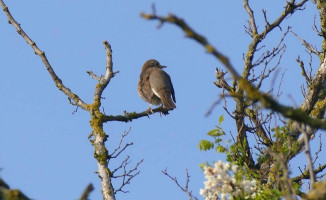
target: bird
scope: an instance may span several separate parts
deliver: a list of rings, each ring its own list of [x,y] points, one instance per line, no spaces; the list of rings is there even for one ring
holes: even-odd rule
[[[169,75],[162,69],[167,66],[162,66],[157,60],[153,59],[148,59],[144,64],[142,68],[138,84],[138,93],[142,99],[150,104],[148,110],[152,111],[151,108],[152,105],[158,105],[162,104],[165,109],[172,110],[176,108],[175,102],[176,103],[175,93],[171,79]]]

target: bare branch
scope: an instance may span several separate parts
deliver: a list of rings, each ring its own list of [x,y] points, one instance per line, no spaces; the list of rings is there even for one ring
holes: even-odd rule
[[[297,59],[296,58],[296,63],[297,61],[301,69],[302,73],[301,73],[305,79],[308,86],[310,85],[312,80],[308,76],[305,69],[303,61],[299,58],[301,57],[299,55]]]
[[[98,165],[98,173],[101,180],[102,188],[103,200],[115,200],[114,192],[109,171],[107,160],[108,155],[107,150],[105,146],[105,141],[107,140],[107,136],[103,130],[103,123],[101,119],[104,115],[99,111],[101,96],[103,91],[111,79],[115,75],[112,71],[112,54],[111,47],[105,40],[104,44],[107,52],[107,61],[106,74],[102,79],[102,76],[97,86],[96,84],[94,95],[94,102],[90,105],[85,103],[79,98],[77,94],[73,93],[69,88],[64,85],[59,77],[55,73],[53,69],[43,51],[39,49],[34,41],[24,32],[19,23],[15,21],[15,20],[9,11],[8,7],[4,4],[3,0],[0,0],[0,3],[4,11],[8,18],[9,23],[13,25],[26,42],[31,46],[34,51],[41,59],[52,78],[57,88],[63,92],[71,100],[73,100],[76,105],[89,112],[91,116],[91,120],[90,123],[93,129],[94,140],[91,140],[95,150],[94,155],[97,161]]]
[[[259,65],[265,61],[266,59],[270,58],[268,63],[277,55],[278,55],[281,50],[285,48],[285,45],[282,45],[285,38],[289,32],[291,28],[292,27],[288,27],[286,31],[284,33],[277,45],[270,51],[268,51],[264,53],[252,64],[253,66],[254,67]],[[255,50],[258,51],[258,50],[259,49]]]
[[[310,152],[310,148],[309,139],[307,134],[305,130],[303,130],[302,133],[304,138],[305,148],[304,152],[305,152],[308,162],[308,165],[310,180],[312,186],[315,182],[315,177],[313,165],[311,156]]]
[[[79,199],[80,200],[88,200],[88,197],[93,190],[94,188],[92,184],[89,184],[85,189],[82,195]]]
[[[101,182],[103,198],[105,200],[115,200],[114,188],[111,181],[111,177],[110,170],[108,166],[109,155],[105,143],[108,137],[103,129],[103,120],[105,115],[99,111],[100,109],[102,94],[104,90],[110,81],[114,74],[112,70],[112,52],[110,44],[106,41],[103,41],[107,54],[107,58],[106,75],[101,77],[98,83],[95,87],[94,95],[92,104],[87,106],[89,112],[91,116],[90,124],[93,130],[92,133],[94,137],[94,140],[90,140],[94,148],[94,156],[97,161],[98,167],[98,172]]]
[[[98,81],[100,81],[100,78],[102,77],[99,77],[92,72],[93,71],[87,71],[88,74],[94,79]]]
[[[322,36],[322,31],[320,30],[318,30],[318,28],[316,24],[316,14],[314,17],[314,24],[313,22],[314,26],[313,24],[313,30],[320,36]]]
[[[161,113],[165,115],[169,114],[168,110],[162,107],[157,107],[159,108],[152,109],[152,112],[148,110],[138,113],[134,112],[126,113],[128,112],[124,111],[124,115],[105,115],[103,119],[103,122],[115,121],[128,122],[132,121],[132,120],[147,116],[148,117],[153,114],[156,113]]]
[[[127,170],[128,163],[129,164],[130,164],[129,157],[128,155],[127,158],[121,163],[122,164],[112,171],[112,178],[122,178],[122,181],[120,187],[114,190],[114,194],[117,194],[115,193],[119,192],[127,193],[130,192],[123,189],[126,185],[130,184],[130,181],[141,172],[139,171],[137,171],[138,166],[143,162],[143,159],[136,164],[133,169]],[[123,169],[123,171],[121,175],[115,175],[116,172],[121,169]]]
[[[259,119],[258,114],[258,110],[256,109],[250,109],[248,108],[246,112],[246,113],[250,120],[254,123],[255,127],[254,126],[254,131],[259,138],[259,140],[262,139],[262,143],[266,145],[267,146],[271,146],[273,142],[272,141],[268,136],[263,126],[266,122],[266,121]],[[266,120],[268,119],[270,118],[266,118]]]
[[[254,57],[254,53],[257,51],[257,47],[260,42],[265,38],[268,33],[272,31],[275,27],[279,27],[280,25],[287,16],[291,14],[298,9],[299,9],[309,0],[303,0],[300,2],[296,4],[294,0],[290,0],[292,1],[287,2],[284,10],[278,18],[272,23],[267,26],[264,31],[255,35],[254,36],[250,45],[249,46],[246,56],[245,61],[245,66],[242,75],[243,78],[248,78],[248,77],[250,73],[250,69],[254,66],[252,66],[252,62]],[[249,16],[250,18],[250,13]]]
[[[99,101],[105,88],[106,88],[110,81],[118,71],[117,72],[113,72],[112,52],[111,46],[107,41],[104,41],[103,43],[107,54],[106,67],[106,71],[105,76],[101,76],[95,88],[94,95],[94,102],[95,102]]]
[[[267,19],[266,9],[265,11],[264,9],[262,10],[265,22],[265,31],[270,25],[270,24]]]
[[[186,181],[185,186],[181,186],[178,181],[176,177],[172,177],[167,171],[167,169],[163,170],[162,173],[168,177],[184,192],[188,195],[189,199],[190,200],[198,200],[197,197],[193,196],[192,191],[189,191],[189,187],[190,177],[188,170],[186,168]]]
[[[250,23],[251,31],[252,29],[251,35],[254,36],[257,34],[257,28],[255,22],[254,14],[252,10],[249,5],[249,1],[248,3],[249,0],[244,0],[244,7],[248,13],[249,15]]]
[[[301,173],[302,174],[293,178],[291,178],[291,181],[295,182],[299,182],[303,180],[301,179],[310,179],[310,177],[309,170],[304,170],[303,172],[300,168]],[[318,167],[318,168],[314,170],[314,174],[316,174],[316,175],[321,172],[326,168],[326,164],[324,164]]]
[[[315,163],[319,157],[319,153],[322,151],[322,147],[321,134],[319,134],[319,148],[315,153],[315,159],[313,160],[313,164],[315,164]],[[311,137],[312,140],[314,137]]]
[[[298,40],[302,42],[302,43],[306,48],[309,52],[316,54],[318,56],[320,55],[320,51],[319,53],[317,49],[316,49],[309,43],[305,40],[298,36],[295,32],[291,31],[292,34],[297,37]]]
[[[223,96],[224,104],[223,108],[231,118],[235,119],[235,116],[231,114],[232,113],[228,110],[227,106],[227,102],[223,91]]]
[[[31,46],[35,53],[35,54],[39,56],[44,64],[45,67],[49,73],[57,88],[60,90],[71,99],[77,104],[75,105],[77,105],[85,110],[87,110],[87,104],[80,98],[67,87],[63,84],[62,80],[57,76],[52,67],[49,61],[46,56],[44,51],[40,50],[36,44],[24,31],[21,27],[19,23],[15,20],[9,11],[8,7],[7,7],[3,1],[4,0],[0,0],[0,3],[3,9],[3,10],[7,16],[10,25],[11,23],[17,31],[18,34],[21,35],[24,40]]]
[[[286,47],[284,44],[282,47],[277,49],[276,51],[272,53],[272,55],[269,59],[265,61],[264,68],[260,76],[260,79],[257,85],[257,88],[260,88],[264,79],[266,79],[279,65],[284,54]],[[269,69],[267,73],[265,73],[267,66],[276,55],[279,55],[279,57],[275,65]]]
[[[130,133],[131,129],[130,127],[128,131],[124,131],[122,135],[121,136],[120,141],[118,145],[113,151],[110,155],[109,153],[109,159],[113,158],[117,158],[127,147],[133,145],[132,141],[131,143],[126,143],[124,147],[121,148],[121,145],[125,137]]]

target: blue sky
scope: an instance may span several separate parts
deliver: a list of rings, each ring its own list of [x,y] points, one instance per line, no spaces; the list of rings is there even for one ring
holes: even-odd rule
[[[242,6],[242,2],[208,0],[203,2],[186,0],[172,1],[135,1],[125,0],[115,1],[101,0],[96,2],[59,0],[55,1],[34,0],[32,1],[5,1],[13,15],[25,31],[46,54],[54,69],[65,85],[87,102],[91,102],[96,81],[87,76],[86,70],[91,70],[97,74],[104,74],[106,54],[102,43],[105,39],[112,45],[114,69],[121,71],[111,81],[103,95],[105,99],[101,102],[107,114],[114,115],[134,111],[141,112],[149,107],[137,94],[137,83],[142,65],[147,59],[155,58],[163,65],[167,65],[166,71],[170,74],[176,92],[177,108],[167,116],[153,115],[136,120],[130,123],[110,122],[105,125],[105,130],[110,136],[107,143],[109,150],[114,149],[122,133],[131,128],[127,141],[135,143],[120,158],[111,161],[111,169],[118,165],[129,154],[133,164],[142,159],[143,163],[140,167],[140,175],[136,177],[126,189],[131,192],[124,194],[118,193],[117,199],[186,199],[186,195],[178,189],[174,183],[160,172],[166,168],[183,183],[185,176],[185,169],[189,169],[191,176],[190,186],[196,196],[199,197],[199,189],[203,187],[204,178],[198,163],[225,160],[224,155],[208,152],[200,152],[197,146],[200,139],[206,138],[205,134],[217,125],[219,116],[225,115],[225,121],[222,126],[228,134],[235,131],[235,125],[223,110],[223,104],[218,105],[208,117],[204,116],[212,103],[218,99],[222,91],[213,85],[215,67],[222,67],[220,63],[206,53],[202,47],[190,40],[176,27],[166,24],[162,28],[157,29],[158,22],[142,20],[140,12],[151,12],[151,5],[155,2],[157,14],[164,15],[174,13],[183,18],[197,31],[205,35],[210,42],[231,59],[231,62],[240,73],[243,65],[242,54],[246,52],[250,39],[243,29],[247,19],[247,14]],[[8,23],[4,13],[0,12],[1,45],[0,49],[2,77],[0,81],[0,113],[0,175],[11,187],[20,189],[31,198],[38,200],[77,199],[88,183],[94,183],[95,189],[89,198],[93,199],[101,199],[100,182],[95,172],[97,167],[93,154],[93,148],[87,138],[91,131],[88,113],[80,109],[73,115],[74,108],[67,99],[54,85],[40,59]],[[309,58],[300,43],[292,34],[286,38],[287,49],[276,79],[270,79],[265,82],[264,88],[272,88],[279,85],[281,73],[285,72],[282,88],[283,94],[281,99],[284,104],[295,106],[300,105],[303,98],[298,88],[305,83],[295,59],[299,54],[305,61]],[[287,19],[286,23],[282,24],[283,30],[290,24],[295,32],[308,41],[320,47],[320,40],[312,29],[313,19],[317,12],[309,1],[305,11],[297,13]],[[268,17],[272,22],[282,11],[285,1],[251,1],[261,31],[264,26],[261,9],[266,8]],[[265,43],[266,47],[273,47],[281,36],[280,30],[276,28]],[[314,71],[319,62],[314,62]],[[295,160],[305,159],[304,155]],[[294,160],[293,166],[300,163]]]

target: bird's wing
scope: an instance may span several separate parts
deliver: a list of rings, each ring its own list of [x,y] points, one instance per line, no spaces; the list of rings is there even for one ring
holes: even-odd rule
[[[176,103],[175,93],[172,82],[170,76],[169,77],[169,78],[171,86],[171,94],[174,102]]]
[[[150,103],[151,103],[153,95],[154,95],[150,85],[149,78],[149,74],[146,75],[142,76],[141,76],[139,81],[138,84],[138,92],[142,99]]]
[[[150,75],[149,78],[149,82],[153,92],[157,96],[161,99],[165,107],[170,108],[175,108],[175,104],[173,102],[171,98],[171,94],[174,101],[175,101],[174,91],[172,83],[169,75],[161,69],[157,68],[158,69],[153,70]]]
[[[149,80],[150,85],[152,89],[157,91],[162,89],[171,91],[171,90],[173,87],[171,83],[170,77],[166,72],[161,69],[157,68],[158,69],[155,69],[150,73]],[[153,92],[155,93],[154,90]]]

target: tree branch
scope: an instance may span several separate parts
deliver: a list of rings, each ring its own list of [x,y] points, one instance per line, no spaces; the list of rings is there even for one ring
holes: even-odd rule
[[[52,67],[46,56],[44,51],[40,50],[36,44],[23,30],[20,25],[13,17],[10,12],[8,8],[3,1],[4,0],[0,0],[0,3],[3,9],[3,10],[7,16],[9,24],[12,24],[17,31],[18,34],[21,35],[24,40],[31,46],[35,53],[35,54],[39,56],[44,64],[44,65],[48,71],[57,88],[60,90],[71,99],[80,107],[86,110],[87,106],[87,104],[80,98],[67,87],[63,84],[62,80],[57,76]]]
[[[131,129],[128,129],[130,130],[124,132],[121,136],[120,141],[118,145],[109,156],[109,159],[113,158],[117,158],[127,147],[133,145],[132,141],[131,143],[127,143],[124,145],[125,146],[121,148],[121,145],[125,137],[129,134]]]
[[[95,88],[94,95],[94,102],[99,102],[98,99],[100,99],[105,88],[106,88],[110,81],[114,76],[114,75],[119,72],[113,72],[112,52],[111,46],[107,41],[104,41],[103,43],[107,54],[106,67],[106,72],[104,76],[101,76]]]
[[[23,193],[20,190],[16,189],[10,189],[10,188],[0,177],[0,199],[3,200],[32,200],[29,198]]]
[[[308,136],[306,132],[307,131],[303,131],[302,133],[304,138],[305,148],[304,152],[305,152],[308,162],[308,165],[310,180],[312,186],[315,182],[315,176],[312,160],[310,150],[310,146],[309,142],[310,138],[308,138]]]
[[[93,185],[92,184],[88,184],[88,185],[85,189],[83,193],[79,199],[80,200],[88,200],[88,197],[90,194],[94,189]]]
[[[298,40],[302,42],[302,43],[306,48],[309,52],[316,54],[318,56],[320,55],[320,51],[319,53],[317,49],[316,49],[309,43],[305,40],[298,36],[295,32],[291,31],[292,34],[296,37],[297,37]]]
[[[310,125],[311,127],[316,128],[326,129],[326,120],[321,120],[310,117],[307,113],[303,112],[307,109],[294,109],[291,107],[285,106],[280,104],[267,94],[263,93],[259,91],[250,83],[244,78],[247,76],[245,71],[241,78],[231,64],[228,58],[224,55],[215,49],[204,37],[193,30],[181,19],[172,14],[168,15],[168,17],[157,16],[156,13],[148,14],[142,13],[141,16],[146,19],[151,20],[159,20],[161,24],[167,22],[173,24],[177,26],[182,29],[189,38],[193,39],[200,44],[205,47],[207,51],[213,55],[219,60],[220,60],[227,69],[232,75],[235,79],[239,81],[239,84],[242,89],[247,92],[247,96],[245,96],[255,102],[257,101],[261,102],[264,107],[275,111],[281,113],[285,117],[295,120],[299,122],[304,122]],[[302,7],[308,0],[303,0],[296,4],[291,0],[286,6],[284,11],[279,18],[275,20],[272,24],[261,33],[259,34],[259,38],[253,40],[251,46],[257,46],[258,42],[262,39],[274,28],[280,25],[280,24],[285,18],[287,16],[291,14],[296,10]],[[324,79],[326,73],[325,69],[326,65],[324,61],[317,73],[319,78],[322,78],[315,87],[319,87],[323,84],[320,83],[322,79]],[[248,57],[245,65],[251,65],[252,58]],[[252,54],[253,51],[248,50],[248,54]],[[255,50],[256,48],[250,47],[250,49]]]
[[[297,176],[293,178],[291,178],[291,181],[295,182],[299,182],[303,180],[301,179],[310,179],[310,177],[309,170],[306,170],[302,172],[301,175]],[[314,170],[314,174],[317,174],[321,172],[326,168],[326,164],[324,164],[318,167],[318,168]]]
[[[186,181],[185,186],[181,186],[178,181],[176,177],[172,177],[167,171],[167,169],[163,170],[162,173],[168,177],[184,192],[188,195],[189,199],[190,200],[198,200],[197,197],[193,196],[192,191],[189,191],[189,187],[190,177],[188,170],[186,168]]]
[[[108,152],[105,146],[105,141],[107,140],[107,136],[103,130],[103,114],[99,111],[101,96],[103,91],[106,87],[115,73],[112,72],[112,53],[110,44],[104,40],[104,44],[107,54],[107,59],[106,72],[105,76],[100,78],[99,83],[96,85],[94,95],[94,100],[91,105],[84,103],[79,97],[63,84],[61,80],[55,73],[46,56],[44,52],[40,50],[32,39],[23,31],[18,22],[17,23],[10,13],[8,7],[4,4],[3,0],[0,0],[0,3],[4,11],[8,18],[9,23],[15,27],[17,31],[25,40],[32,48],[37,55],[41,58],[46,68],[50,74],[57,88],[74,101],[76,105],[89,112],[91,116],[90,124],[93,129],[93,133],[95,138],[92,142],[95,148],[94,156],[98,163],[98,170],[99,176],[101,180],[102,186],[102,192],[104,200],[115,200],[114,191],[111,181],[110,172],[107,160],[108,156]]]
[[[138,167],[143,161],[143,159],[138,162],[132,169],[128,170],[127,171],[127,166],[130,162],[129,160],[129,156],[127,156],[127,158],[122,162],[120,166],[113,170],[112,174],[112,178],[122,178],[122,181],[120,187],[115,190],[114,193],[115,194],[118,192],[128,193],[130,191],[126,191],[122,189],[127,185],[130,184],[131,178],[132,180],[135,176],[139,175],[140,171],[137,171]],[[123,169],[123,173],[120,175],[115,175],[116,172],[121,169]]]
[[[254,12],[253,11],[250,7],[248,1],[250,0],[244,0],[244,7],[248,13],[250,21],[250,25],[252,32],[251,31],[251,36],[255,36],[257,33],[257,29],[254,16]]]
[[[187,37],[188,37],[194,40],[200,44],[205,48],[207,52],[211,54],[219,60],[226,67],[228,71],[230,71],[233,76],[237,77],[238,75],[234,68],[232,66],[229,60],[229,58],[217,50],[214,46],[209,43],[207,39],[203,36],[194,31],[188,24],[184,22],[184,20],[172,14],[170,14],[166,17],[158,16],[156,14],[155,9],[153,9],[152,14],[149,14],[141,13],[141,15],[144,19],[151,20],[158,20],[161,24],[161,25],[166,22],[169,23],[173,24],[177,26],[183,30]]]
[[[275,27],[279,27],[280,25],[287,16],[291,14],[296,10],[302,7],[308,0],[303,0],[295,5],[295,0],[291,0],[290,2],[286,2],[286,5],[284,10],[278,18],[272,23],[266,22],[265,30],[258,34],[256,30],[256,34],[252,36],[252,41],[250,45],[246,54],[245,62],[244,66],[244,70],[242,74],[243,78],[247,79],[250,73],[251,67],[252,69],[253,64],[252,64],[255,52],[257,51],[257,47],[260,42],[265,38],[268,33],[272,31]],[[253,16],[252,11],[250,12],[251,8],[250,8],[247,0],[244,0],[244,6],[248,13],[251,21],[254,20]],[[265,20],[267,20],[266,17]]]
[[[148,117],[153,114],[156,113],[161,113],[164,115],[165,115],[169,114],[168,110],[162,107],[157,107],[159,108],[152,109],[152,112],[148,110],[139,113],[133,112],[129,112],[124,111],[124,115],[105,115],[103,119],[103,123],[104,122],[114,121],[127,122],[125,123],[133,121],[132,120],[147,116]]]

